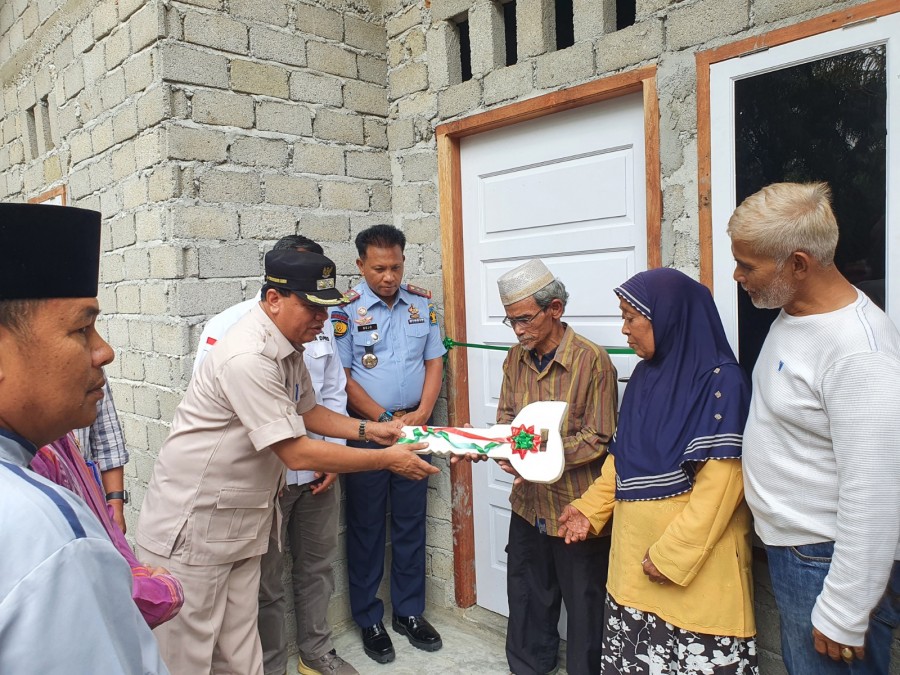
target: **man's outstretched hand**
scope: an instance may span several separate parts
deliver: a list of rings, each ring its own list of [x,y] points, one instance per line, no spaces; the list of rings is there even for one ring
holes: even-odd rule
[[[414,451],[426,449],[429,445],[423,441],[416,443],[407,443],[391,446],[379,452],[385,453],[387,462],[385,468],[408,479],[418,480],[439,472],[438,468],[421,459]]]

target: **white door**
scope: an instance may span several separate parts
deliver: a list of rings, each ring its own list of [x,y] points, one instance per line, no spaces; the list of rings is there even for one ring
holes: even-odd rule
[[[900,51],[900,14],[891,14],[869,22],[850,26],[788,43],[759,52],[713,64],[710,70],[711,172],[714,296],[731,345],[738,354],[739,315],[737,286],[732,278],[734,264],[726,231],[728,220],[736,205],[736,164],[735,86],[740,80],[773,73],[780,70],[874,47],[884,49],[887,89],[886,113],[887,135],[885,155],[887,179],[885,211],[885,295],[887,299],[886,311],[895,323],[900,324],[900,274],[891,274],[892,262],[900,259],[900,191],[893,189],[900,164]]]
[[[530,257],[540,257],[566,286],[570,296],[564,318],[576,331],[604,347],[627,347],[620,330],[620,311],[612,289],[630,276],[646,268],[646,224],[643,104],[641,94],[633,94],[465,138],[460,142],[468,343],[508,347],[515,339],[512,331],[501,323],[505,315],[496,286],[497,278]],[[477,604],[508,616],[505,548],[508,536],[510,477],[490,462],[473,468]],[[474,426],[487,426],[495,423],[505,351],[468,349],[470,414]],[[630,374],[635,356],[612,355],[620,377]]]

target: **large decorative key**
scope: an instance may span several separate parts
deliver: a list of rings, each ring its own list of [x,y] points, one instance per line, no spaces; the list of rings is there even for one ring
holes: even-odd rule
[[[565,461],[560,430],[568,404],[560,401],[542,401],[531,403],[523,408],[510,425],[496,425],[487,429],[423,426],[403,426],[404,437],[397,442],[410,442],[427,441],[430,447],[418,452],[422,454],[432,453],[442,455],[475,453],[484,454],[493,459],[506,459],[526,481],[542,483],[552,483],[559,479],[563,472]]]

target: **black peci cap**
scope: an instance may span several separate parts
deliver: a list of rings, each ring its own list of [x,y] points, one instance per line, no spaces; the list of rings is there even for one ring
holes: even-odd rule
[[[98,290],[101,215],[97,212],[78,208],[49,205],[10,203],[0,203],[0,300],[89,297],[96,297]]]
[[[294,249],[270,250],[265,257],[265,284],[291,291],[312,303],[324,306],[333,306],[346,302],[346,298],[336,288],[336,268],[334,262],[325,256],[310,252],[301,252]]]

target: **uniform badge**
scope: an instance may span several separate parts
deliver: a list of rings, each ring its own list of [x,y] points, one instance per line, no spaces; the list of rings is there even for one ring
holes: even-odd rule
[[[430,290],[415,286],[411,284],[407,284],[406,289],[411,293],[429,299],[433,296]]]
[[[378,363],[378,359],[374,352],[374,347],[370,345],[365,347],[365,354],[362,355],[361,360],[362,365],[367,369],[371,369],[375,367]]]
[[[357,309],[358,316],[363,317],[367,315],[367,308],[363,306],[362,306]]]
[[[353,289],[349,289],[344,295],[345,301],[339,305],[343,307],[351,303],[360,297],[359,293]]]
[[[437,325],[437,316],[435,308],[433,304],[429,303],[428,307],[429,313],[429,323],[432,325]]]
[[[408,310],[410,317],[407,323],[414,324],[422,323],[425,321],[420,316],[418,307],[414,305],[409,305]]]
[[[368,325],[368,324],[372,323],[373,319],[373,315],[368,315],[366,316],[362,316],[358,319],[354,319],[354,323],[360,326]]]
[[[335,336],[339,338],[347,334],[349,327],[349,317],[345,312],[335,311],[330,315]]]

